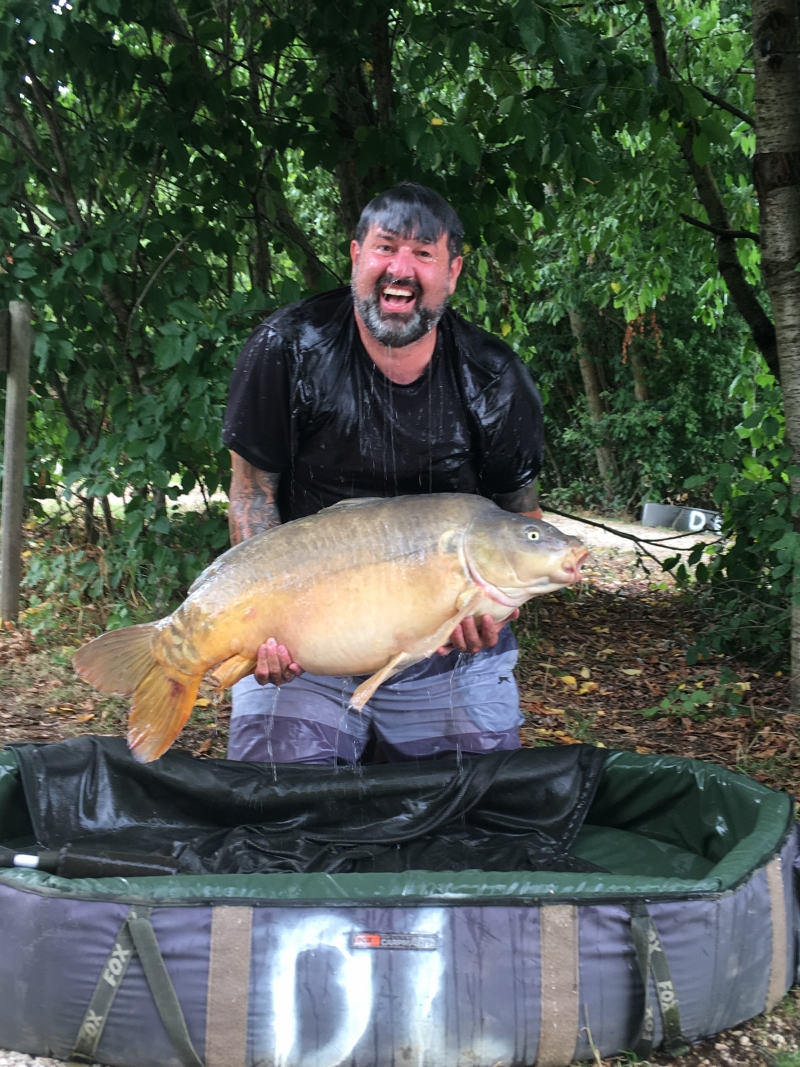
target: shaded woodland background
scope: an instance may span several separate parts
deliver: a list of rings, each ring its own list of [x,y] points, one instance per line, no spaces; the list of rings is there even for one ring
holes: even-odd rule
[[[347,246],[360,210],[375,192],[405,178],[439,189],[460,213],[466,227],[465,268],[454,303],[465,316],[504,337],[529,365],[544,395],[548,435],[542,494],[555,507],[633,514],[645,500],[686,502],[723,509],[729,541],[670,566],[715,624],[699,631],[689,657],[733,650],[777,667],[786,662],[792,578],[800,541],[792,520],[791,475],[774,335],[759,260],[759,203],[752,175],[755,144],[753,32],[749,5],[732,0],[606,3],[278,0],[274,3],[182,0],[1,0],[0,16],[0,300],[27,298],[37,312],[28,488],[27,625],[45,631],[65,600],[100,629],[162,614],[227,541],[223,500],[230,465],[219,434],[230,372],[248,332],[275,307],[348,280]],[[187,492],[200,497],[199,513],[176,506]]]

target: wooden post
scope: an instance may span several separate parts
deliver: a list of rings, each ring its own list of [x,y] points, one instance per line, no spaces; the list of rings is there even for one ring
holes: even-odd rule
[[[29,384],[29,365],[33,342],[30,304],[23,301],[12,301],[9,305],[10,320],[5,421],[3,485],[2,498],[2,523],[0,534],[0,620],[16,622],[19,608],[19,590],[21,574],[22,529],[26,443],[27,399]]]

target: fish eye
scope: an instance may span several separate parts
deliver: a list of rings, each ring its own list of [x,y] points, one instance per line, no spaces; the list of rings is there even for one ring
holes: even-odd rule
[[[540,536],[539,531],[534,528],[528,528],[526,531],[526,535],[527,539],[533,541],[537,541]]]

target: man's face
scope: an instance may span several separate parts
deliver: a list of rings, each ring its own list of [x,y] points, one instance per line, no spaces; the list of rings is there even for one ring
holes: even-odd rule
[[[356,309],[368,330],[379,343],[392,347],[404,347],[420,339],[438,323],[450,296],[454,292],[463,261],[461,256],[449,258],[446,234],[442,234],[435,243],[400,237],[378,226],[370,228],[361,246],[354,240],[351,244],[352,276],[351,285]]]

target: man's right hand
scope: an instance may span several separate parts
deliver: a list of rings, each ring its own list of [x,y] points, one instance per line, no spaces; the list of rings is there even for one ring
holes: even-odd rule
[[[270,638],[259,647],[256,667],[254,673],[257,682],[262,685],[270,683],[279,686],[293,680],[303,672],[302,668],[294,662],[291,655],[285,645],[279,644],[274,638]]]

